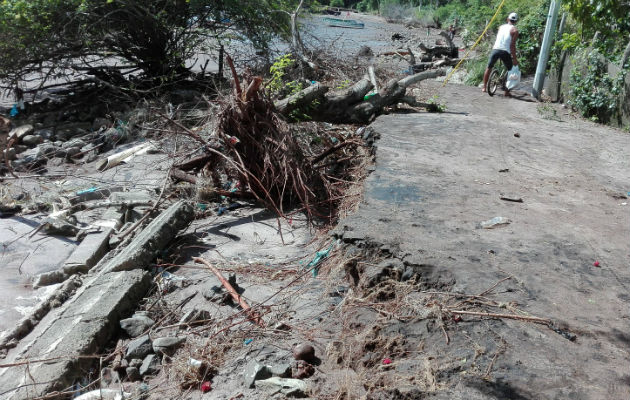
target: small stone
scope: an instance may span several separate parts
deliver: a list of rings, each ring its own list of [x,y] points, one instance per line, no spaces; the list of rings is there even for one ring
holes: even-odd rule
[[[41,136],[33,135],[27,135],[22,138],[22,143],[27,146],[30,147],[34,147],[43,142],[43,138]]]
[[[80,153],[81,151],[80,147],[71,147],[66,149],[66,158],[69,158],[75,155]]]
[[[49,158],[55,156],[56,152],[60,151],[59,150],[58,148],[51,144],[47,143],[39,146],[38,147],[38,156],[41,157]]]
[[[128,345],[126,354],[125,358],[129,359],[138,358],[143,358],[147,356],[152,350],[152,344],[150,339],[148,335],[143,335],[131,341]]]
[[[261,364],[254,360],[248,363],[243,374],[243,378],[245,386],[249,388],[255,388],[255,381],[268,378],[272,376],[271,372],[267,366]]]
[[[315,350],[313,346],[307,343],[303,343],[298,345],[293,348],[293,355],[294,359],[298,360],[311,361],[315,358]]]
[[[304,379],[309,377],[313,375],[315,371],[312,365],[302,360],[297,360],[291,370],[291,377],[297,379]]]
[[[139,373],[143,376],[148,375],[152,375],[157,373],[159,369],[159,361],[158,357],[154,354],[150,354],[144,358],[142,364],[139,369]]]
[[[160,355],[161,354],[172,355],[179,346],[186,342],[186,337],[164,337],[162,338],[158,338],[153,341],[153,350],[156,354]]]
[[[131,337],[136,337],[144,333],[148,329],[156,323],[150,318],[146,316],[140,315],[135,315],[130,318],[124,319],[120,321],[120,325],[123,330]]]
[[[127,379],[130,381],[137,381],[141,379],[141,375],[138,368],[134,367],[128,367],[124,370],[126,371]]]
[[[35,134],[41,137],[45,140],[52,140],[55,138],[54,131],[53,129],[41,129],[37,131],[36,130]]]
[[[128,366],[130,367],[134,367],[139,368],[142,364],[143,360],[138,358],[135,358],[130,360]]]
[[[287,363],[283,363],[274,365],[271,366],[267,366],[272,376],[283,377],[291,377],[292,371],[291,364]]]
[[[11,148],[3,150],[3,160],[0,160],[0,161],[4,161],[5,158],[9,160],[10,161],[15,160],[17,157],[17,153],[15,148]]]
[[[43,273],[37,276],[32,286],[36,289],[40,287],[47,286],[59,283],[64,281],[68,276],[62,271],[53,271],[49,272]]]
[[[120,377],[117,371],[111,368],[103,368],[101,371],[101,388],[108,388],[120,385],[121,381]]]

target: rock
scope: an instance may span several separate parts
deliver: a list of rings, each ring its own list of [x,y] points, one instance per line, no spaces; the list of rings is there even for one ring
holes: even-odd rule
[[[21,144],[17,144],[13,146],[13,149],[15,149],[16,153],[19,154],[26,152],[28,150],[29,150],[28,146]]]
[[[23,125],[15,128],[9,132],[8,137],[9,138],[16,138],[19,142],[24,137],[28,135],[30,135],[34,132],[34,128],[33,125],[27,124],[28,125]]]
[[[279,390],[288,397],[306,397],[309,391],[308,386],[304,381],[297,379],[273,377],[272,378],[256,381],[256,387],[259,387],[274,390]]]
[[[53,235],[70,236],[76,236],[80,229],[71,222],[75,221],[68,221],[58,218],[48,217],[42,222],[43,228],[43,232],[47,234]]]
[[[57,127],[56,135],[59,140],[66,141],[74,137],[84,135],[91,129],[91,123],[87,122],[75,122],[71,123],[67,123],[63,125]]]
[[[78,147],[79,149],[85,146],[86,146],[86,142],[80,139],[76,138],[72,139],[67,141],[68,142],[63,143],[61,147],[65,149],[69,149],[74,147]]]
[[[143,358],[150,354],[152,350],[152,344],[150,339],[148,335],[143,335],[131,341],[128,345],[126,354],[125,358],[129,359],[138,358]]]
[[[53,129],[49,129],[47,128],[45,129],[41,129],[35,132],[35,134],[43,138],[41,139],[47,140],[51,140],[51,141],[55,139],[55,134]]]
[[[17,157],[17,153],[15,148],[11,148],[3,150],[3,159],[1,160],[0,161],[5,161],[3,160],[8,159],[10,161],[12,161],[16,159]]]
[[[272,377],[271,372],[267,366],[261,364],[254,360],[251,360],[247,365],[244,371],[243,376],[244,383],[247,388],[255,388],[255,381]]]
[[[145,357],[139,369],[139,373],[143,376],[148,375],[153,375],[159,371],[159,361],[158,357],[154,354],[150,354]]]
[[[302,360],[298,360],[292,368],[290,372],[292,378],[300,379],[304,379],[309,377],[313,375],[315,371],[312,365]]]
[[[49,143],[46,143],[39,146],[38,147],[38,154],[37,152],[38,157],[45,158],[49,158],[55,156],[55,155],[59,150],[59,148],[58,148],[53,145]]]
[[[66,152],[65,157],[68,158],[80,153],[81,152],[81,148],[79,147],[70,147],[65,150]]]
[[[138,368],[142,365],[143,361],[143,359],[134,358],[129,361],[129,367],[133,367]]]
[[[276,364],[271,366],[267,366],[272,376],[283,377],[291,377],[292,373],[292,368],[290,363],[279,363],[281,364]]]
[[[124,370],[126,371],[127,379],[130,381],[137,381],[141,379],[141,375],[138,368],[134,367],[128,367]]]
[[[150,318],[146,316],[140,315],[135,315],[130,318],[124,319],[120,321],[120,325],[123,330],[131,337],[135,338],[143,333],[148,329],[156,323]]]
[[[111,368],[103,368],[101,371],[101,388],[112,388],[120,385],[121,381],[120,377],[117,371]]]
[[[33,135],[27,135],[22,138],[22,143],[27,146],[30,147],[34,147],[43,142],[43,138],[41,136]]]
[[[180,320],[180,324],[187,323],[190,325],[203,324],[211,319],[211,315],[209,311],[204,310],[193,309],[184,314],[184,315]],[[205,293],[204,296],[205,298]]]
[[[62,271],[52,271],[37,275],[33,284],[33,287],[36,289],[40,287],[47,286],[59,283],[64,281],[69,276]]]
[[[162,338],[158,338],[153,341],[153,350],[156,354],[161,355],[161,354],[172,355],[179,346],[186,342],[186,337],[164,337]]]
[[[294,359],[299,360],[303,360],[308,362],[315,359],[315,350],[313,346],[307,343],[303,343],[298,345],[293,348],[293,355]]]

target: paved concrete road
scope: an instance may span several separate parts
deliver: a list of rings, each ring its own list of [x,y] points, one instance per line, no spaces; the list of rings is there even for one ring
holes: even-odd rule
[[[529,314],[550,319],[578,336],[574,342],[544,326],[508,320],[491,325],[473,316],[448,329],[453,339],[449,348],[441,339],[431,351],[438,361],[459,356],[466,371],[472,359],[461,355],[472,344],[458,341],[457,330],[480,342],[491,336],[506,342],[490,369],[490,380],[482,385],[464,379],[464,373],[446,372],[455,388],[449,398],[579,399],[630,398],[629,355],[630,252],[629,248],[630,134],[570,117],[565,110],[523,99],[491,98],[476,88],[453,85],[444,88],[426,81],[424,91],[438,93],[440,101],[447,104],[447,113],[380,116],[371,126],[379,136],[376,169],[366,182],[365,198],[357,214],[340,223],[347,241],[364,239],[393,249],[406,263],[427,265],[443,273],[453,273],[455,292],[479,294],[507,276],[512,278],[498,285],[492,298],[505,304],[512,301]],[[479,229],[478,224],[496,217],[508,218],[512,223],[492,229]],[[501,200],[505,197],[522,198],[523,203]]]

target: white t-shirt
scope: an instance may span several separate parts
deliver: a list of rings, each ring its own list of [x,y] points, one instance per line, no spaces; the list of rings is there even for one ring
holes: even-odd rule
[[[510,34],[510,32],[514,25],[509,24],[501,25],[498,31],[496,40],[493,49],[497,49],[507,51],[509,54],[510,48],[512,37]]]

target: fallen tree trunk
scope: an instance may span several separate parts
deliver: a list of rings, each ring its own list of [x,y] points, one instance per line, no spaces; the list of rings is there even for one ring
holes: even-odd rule
[[[317,83],[284,99],[279,101],[274,104],[277,110],[284,114],[288,114],[292,111],[303,106],[310,104],[315,100],[322,97],[329,89],[329,88],[323,85]]]
[[[445,75],[445,70],[439,69],[422,72],[399,80],[391,80],[377,93],[373,95],[368,95],[374,86],[369,79],[363,79],[356,83],[343,94],[327,94],[328,88],[318,83],[295,94],[288,99],[280,101],[275,104],[276,109],[286,115],[300,106],[312,105],[313,109],[307,113],[315,120],[331,122],[342,122],[367,123],[374,116],[382,112],[383,108],[401,102],[405,96],[407,87],[423,80]],[[319,104],[313,105],[315,99],[321,100]]]

